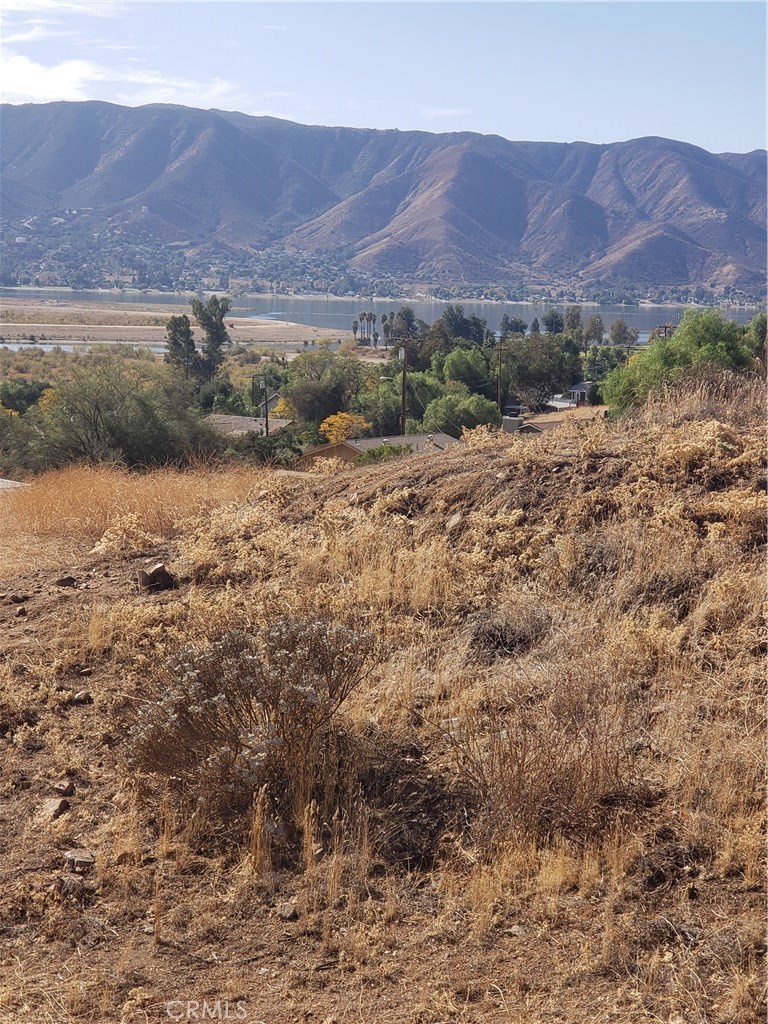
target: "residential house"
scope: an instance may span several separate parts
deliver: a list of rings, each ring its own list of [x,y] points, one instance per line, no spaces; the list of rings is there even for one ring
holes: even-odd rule
[[[433,434],[415,434],[400,436],[349,439],[331,444],[319,446],[306,452],[296,460],[295,469],[307,469],[315,460],[334,458],[353,464],[361,454],[388,445],[395,447],[405,446],[410,448],[413,454],[436,454],[457,443],[457,439],[442,433]]]

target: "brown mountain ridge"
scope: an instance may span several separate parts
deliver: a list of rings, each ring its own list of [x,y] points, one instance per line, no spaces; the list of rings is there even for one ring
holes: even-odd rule
[[[764,290],[766,258],[766,153],[714,154],[682,142],[653,137],[609,144],[521,142],[467,132],[449,134],[311,126],[270,118],[160,104],[131,108],[98,102],[1,105],[2,215],[5,231],[32,215],[86,207],[92,229],[144,233],[166,242],[217,243],[256,249],[279,245],[292,250],[345,252],[352,268],[430,281],[452,282],[489,280],[577,278],[585,282],[626,280],[658,286],[681,285]]]

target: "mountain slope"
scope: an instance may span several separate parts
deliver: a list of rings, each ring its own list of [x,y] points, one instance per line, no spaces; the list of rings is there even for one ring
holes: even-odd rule
[[[766,258],[766,153],[715,155],[685,143],[653,137],[611,144],[517,142],[468,132],[444,134],[305,126],[273,118],[161,105],[132,108],[89,102],[2,106],[2,214],[6,233],[28,217],[73,207],[87,209],[92,230],[141,231],[163,241],[200,245],[213,242],[256,249],[273,244],[309,251],[344,250],[354,267],[430,280],[503,280],[509,277],[581,277],[584,281],[632,279],[639,283],[762,287]]]

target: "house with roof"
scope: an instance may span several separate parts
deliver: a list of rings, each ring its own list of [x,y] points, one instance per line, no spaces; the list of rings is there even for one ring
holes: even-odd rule
[[[356,438],[319,446],[309,450],[297,459],[294,465],[295,469],[308,469],[316,459],[337,459],[353,464],[361,454],[388,445],[394,447],[409,447],[412,454],[424,454],[435,455],[460,442],[449,435],[440,432],[431,434],[394,435],[390,437]]]
[[[262,417],[252,417],[230,414],[213,413],[205,417],[205,422],[218,432],[230,436],[242,436],[249,433],[264,435],[266,431],[266,419]],[[271,436],[295,421],[270,417],[269,422],[269,432]]]

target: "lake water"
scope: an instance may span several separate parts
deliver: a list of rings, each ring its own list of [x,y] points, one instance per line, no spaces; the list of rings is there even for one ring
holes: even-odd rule
[[[280,296],[237,296],[232,301],[231,315],[291,322],[327,329],[330,337],[335,331],[351,329],[352,322],[363,311],[376,313],[379,334],[381,315],[398,309],[403,304],[411,305],[417,317],[430,324],[439,318],[448,303],[441,301],[373,299],[312,296],[302,297]],[[72,291],[68,289],[30,289],[0,288],[0,298],[57,299],[84,301],[114,305],[122,302],[152,305],[187,305],[191,296],[187,293],[145,293],[136,292]],[[680,305],[652,306],[648,305],[634,306],[581,304],[583,321],[597,312],[601,315],[607,332],[612,321],[622,316],[630,326],[638,327],[641,342],[655,326],[667,323],[677,324],[685,311]],[[467,316],[473,314],[486,320],[490,329],[497,330],[504,313],[511,317],[519,314],[530,325],[534,317],[540,321],[553,304],[458,301]],[[756,313],[755,308],[729,307],[722,310],[724,316],[742,323],[748,322]],[[562,313],[565,303],[554,303]]]

